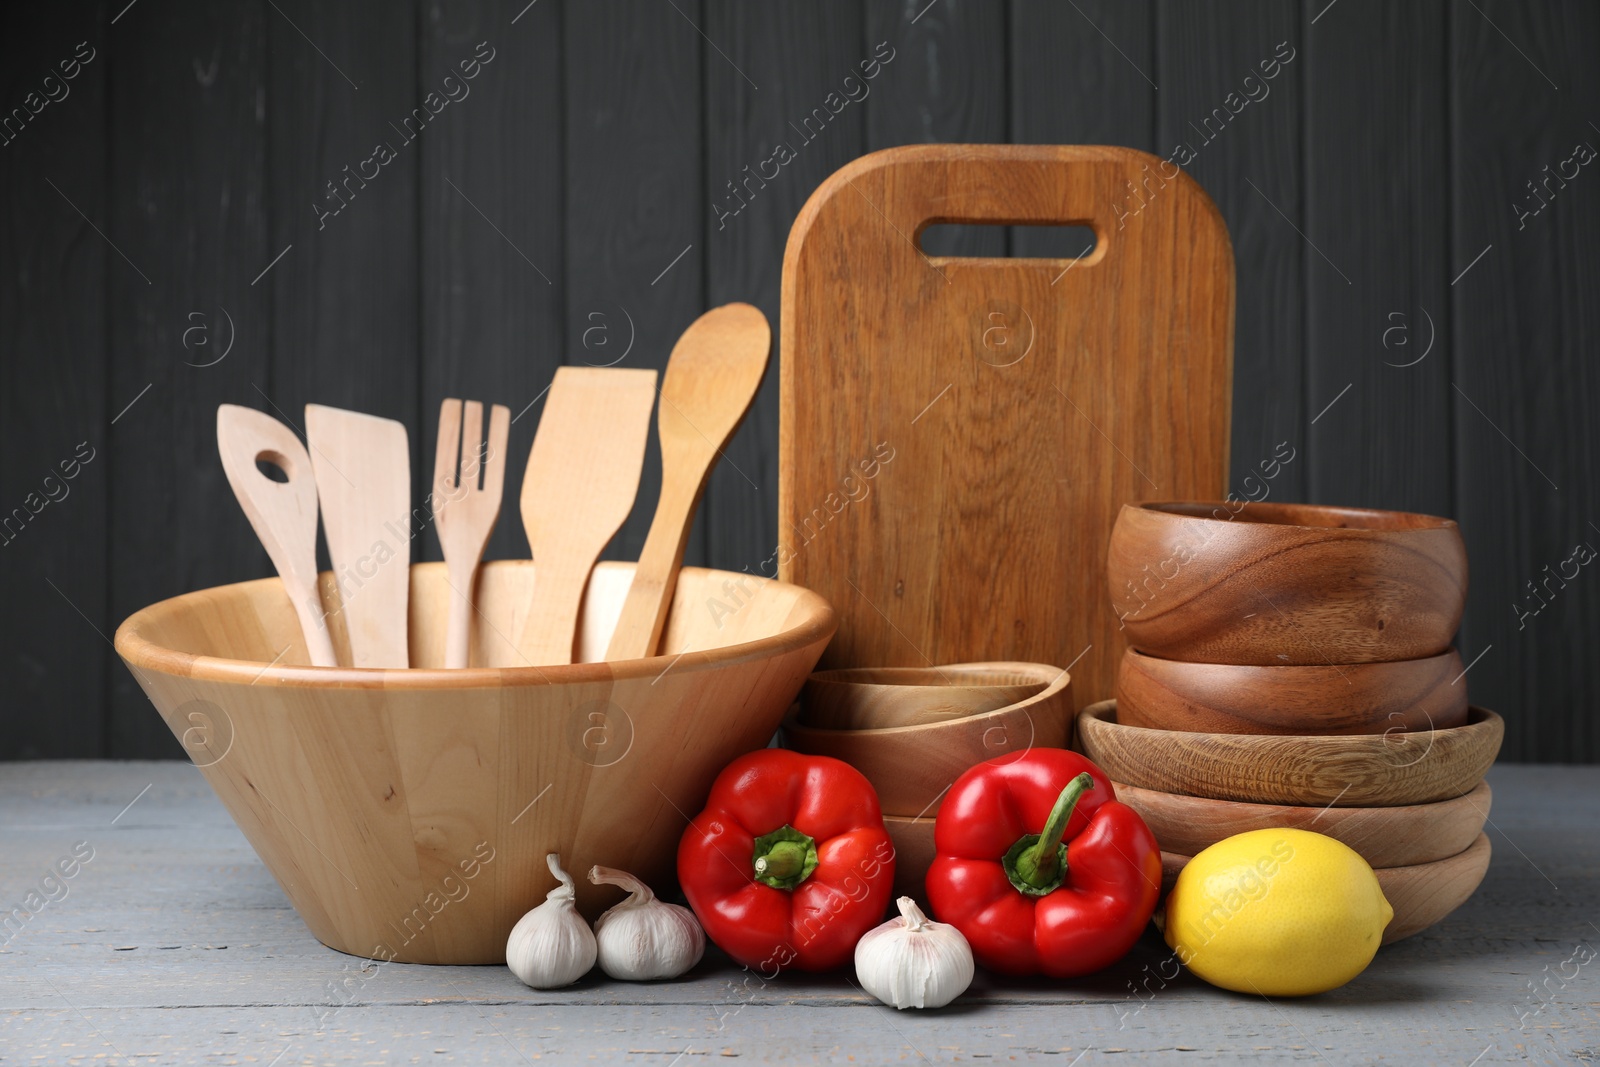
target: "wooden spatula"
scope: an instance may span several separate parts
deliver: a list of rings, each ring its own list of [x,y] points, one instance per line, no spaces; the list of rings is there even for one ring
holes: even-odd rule
[[[409,449],[405,426],[394,420],[313,404],[306,407],[307,439],[323,513],[324,529],[350,641],[352,667],[405,668],[409,666],[407,621],[411,532]]]
[[[432,503],[435,525],[447,567],[452,592],[446,638],[445,668],[467,668],[469,661],[469,637],[476,570],[501,508],[510,410],[501,404],[492,406],[487,448],[483,438],[482,403],[451,398],[443,401],[440,413]]]
[[[300,622],[311,663],[315,666],[338,666],[326,625],[325,614],[316,584],[317,490],[308,453],[292,430],[264,412],[225,403],[217,411],[218,447],[225,475],[247,517],[271,559]],[[269,462],[283,471],[287,480],[279,483],[260,471],[257,461]]]
[[[658,418],[663,472],[659,502],[606,657],[609,661],[654,656],[664,626],[693,517],[718,455],[747,413],[763,377],[771,347],[771,330],[762,312],[749,304],[733,303],[706,312],[689,327],[675,345],[663,380]]]
[[[657,375],[654,370],[566,367],[556,371],[534,440],[521,492],[521,513],[535,563],[534,592],[529,616],[517,644],[523,660],[534,665],[565,664],[573,661],[577,619],[589,574],[599,555],[631,511],[640,480]]]

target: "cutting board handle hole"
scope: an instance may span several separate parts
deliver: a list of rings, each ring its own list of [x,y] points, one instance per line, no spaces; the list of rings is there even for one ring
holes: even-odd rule
[[[952,222],[932,221],[918,232],[918,246],[927,256],[1077,260],[1095,257],[1100,242],[1094,228],[1087,223],[1055,224],[1017,224],[1002,222]]]

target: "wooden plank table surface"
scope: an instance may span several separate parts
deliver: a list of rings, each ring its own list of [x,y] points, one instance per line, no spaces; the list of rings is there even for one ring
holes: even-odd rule
[[[46,906],[0,930],[0,1064],[449,1064],[790,1062],[914,1063],[1039,1061],[1060,1064],[1225,1063],[1588,1064],[1600,1056],[1600,773],[1594,767],[1501,765],[1491,771],[1493,864],[1475,897],[1439,926],[1387,949],[1353,984],[1316,998],[1275,1001],[1226,993],[1185,974],[1163,985],[1155,976],[1168,952],[1152,931],[1119,966],[1091,978],[1068,982],[999,980],[981,973],[966,997],[939,1013],[893,1012],[859,991],[849,973],[761,980],[714,951],[683,981],[657,984],[617,984],[596,973],[568,990],[536,993],[500,967],[381,966],[337,953],[315,942],[195,769],[184,763],[41,762],[0,765],[0,900],[7,911],[37,887]],[[83,841],[94,854],[70,879],[46,881],[46,871]]]

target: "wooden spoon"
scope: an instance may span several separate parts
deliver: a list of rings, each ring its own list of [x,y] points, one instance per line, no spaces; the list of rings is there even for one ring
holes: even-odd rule
[[[469,661],[469,638],[476,572],[484,549],[496,521],[502,501],[510,411],[503,405],[493,405],[486,450],[483,437],[482,403],[449,398],[441,406],[431,504],[437,533],[446,563],[451,594],[444,666],[449,669],[467,668]],[[477,486],[481,472],[483,487]]]
[[[662,453],[663,477],[658,505],[606,656],[609,661],[654,656],[664,626],[693,517],[721,448],[741,423],[764,376],[771,345],[770,327],[761,311],[746,303],[733,303],[708,311],[691,324],[674,347],[662,386],[658,422]]]
[[[572,663],[583,590],[596,560],[628,515],[637,495],[657,377],[655,370],[563,366],[554,376],[532,447],[520,497],[522,518],[535,562],[534,590],[530,611],[517,643],[523,661],[536,665]]]
[[[338,666],[326,623],[326,615],[316,584],[317,490],[308,453],[290,428],[261,411],[224,403],[217,411],[218,447],[225,475],[247,517],[266,550],[299,620],[312,666]],[[282,470],[287,480],[279,483],[263,474],[256,463],[266,461]]]
[[[324,517],[324,530],[349,637],[352,666],[367,668],[407,668],[409,664],[407,615],[409,602],[411,521],[409,449],[406,428],[397,421],[311,403],[306,408],[307,439]]]

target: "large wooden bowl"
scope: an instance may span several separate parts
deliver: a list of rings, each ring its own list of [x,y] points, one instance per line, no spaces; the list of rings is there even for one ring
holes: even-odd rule
[[[805,725],[827,729],[868,729],[918,725],[995,710],[1020,702],[1044,690],[1061,672],[1060,668],[1024,662],[978,662],[929,667],[842,668],[816,672],[806,682],[801,695],[800,719]]]
[[[1459,854],[1473,843],[1488,818],[1493,796],[1487,783],[1482,782],[1461,797],[1435,803],[1394,807],[1310,807],[1246,803],[1180,795],[1115,783],[1117,799],[1135,809],[1146,822],[1164,851],[1190,856],[1230,836],[1259,829],[1281,828],[1308,830],[1332,837],[1355,849],[1373,867],[1400,867],[1431,862]]]
[[[1492,851],[1487,835],[1480,832],[1466,849],[1456,855],[1426,863],[1388,868],[1374,868],[1378,883],[1395,914],[1384,931],[1381,943],[1387,945],[1414,935],[1441,921],[1468,899],[1482,881],[1487,871]],[[1166,896],[1183,868],[1193,857],[1162,851],[1163,878],[1162,897]]]
[[[1117,686],[1118,721],[1129,726],[1212,733],[1334,735],[1451,728],[1465,724],[1469,705],[1460,656],[1453,650],[1422,659],[1341,665],[1269,666],[1210,664],[1161,659],[1128,649],[1120,664]]]
[[[1305,806],[1381,807],[1429,803],[1456,798],[1476,787],[1497,755],[1503,736],[1503,720],[1490,710],[1471,708],[1467,725],[1449,729],[1343,736],[1287,736],[1181,732],[1119,725],[1114,700],[1086,706],[1076,720],[1079,740],[1086,754],[1114,780],[1152,790],[1225,800]]]
[[[1071,739],[1072,711],[1069,674],[1061,670],[1046,689],[1022,702],[992,711],[923,725],[863,730],[829,730],[805,726],[794,712],[782,721],[784,746],[807,754],[833,756],[854,766],[876,787],[883,812],[905,816],[934,815],[945,792],[962,773],[980,761],[1033,747],[1067,747]]]
[[[835,615],[822,597],[795,585],[763,580],[728,613],[704,610],[732,578],[750,586],[750,576],[686,567],[678,580],[660,657],[539,667],[487,666],[442,670],[448,588],[443,563],[411,569],[411,670],[311,668],[290,602],[276,577],[195,592],[144,608],[119,627],[115,647],[316,937],[333,948],[357,955],[426,963],[502,963],[509,929],[554,886],[544,856],[557,851],[578,882],[579,905],[591,919],[618,898],[580,877],[593,864],[624,868],[662,890],[672,883],[677,842],[687,819],[701,808],[715,775],[735,756],[765,745],[834,631]],[[480,574],[474,662],[504,661],[531,600],[532,562],[489,562]],[[581,659],[602,657],[632,576],[632,564],[602,563],[593,571],[581,624]]]
[[[1459,625],[1466,600],[1467,556],[1455,521],[1419,514],[1298,504],[1148,503],[1123,506],[1111,535],[1106,566],[1112,602],[1133,647],[1164,658],[1200,662],[1266,665],[1346,664],[1423,658],[1445,651]]]

